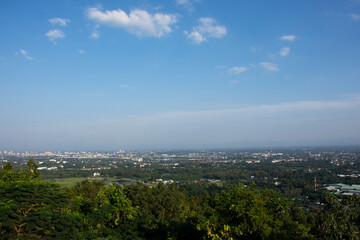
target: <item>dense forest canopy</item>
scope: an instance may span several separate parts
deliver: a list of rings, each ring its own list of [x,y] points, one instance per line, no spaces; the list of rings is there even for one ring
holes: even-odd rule
[[[124,186],[114,185],[107,186],[104,181],[84,181],[74,187],[62,188],[54,183],[41,181],[38,169],[38,164],[30,158],[26,169],[14,169],[9,162],[0,169],[0,232],[3,239],[163,239],[317,239],[359,239],[360,209],[360,197],[356,194],[339,199],[334,195],[328,193],[323,195],[321,206],[297,206],[292,199],[286,198],[276,191],[258,187],[254,184],[249,186],[237,184],[220,191],[208,192],[209,188],[193,190],[194,194],[174,184],[165,185],[161,183],[153,187],[142,183],[138,183]]]

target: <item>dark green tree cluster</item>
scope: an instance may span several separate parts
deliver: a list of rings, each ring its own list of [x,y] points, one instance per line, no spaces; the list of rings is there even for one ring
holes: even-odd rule
[[[28,164],[28,168],[24,170],[21,169],[13,170],[11,164],[7,163],[0,171],[0,233],[3,239],[34,239],[43,238],[47,239],[56,238],[60,239],[69,238],[77,238],[81,235],[79,232],[79,228],[80,219],[69,211],[70,200],[67,196],[66,192],[57,185],[40,181],[40,175],[37,169],[38,165],[31,158]]]
[[[169,185],[159,184],[154,188],[140,183],[124,186],[113,185],[107,186],[101,181],[85,181],[72,188],[63,189],[56,184],[41,181],[37,168],[37,164],[31,159],[28,163],[28,169],[13,170],[11,164],[6,164],[0,171],[0,239],[7,239],[160,239],[208,239],[212,240],[231,239],[359,239],[359,216],[360,198],[356,194],[339,200],[336,196],[328,194],[324,196],[322,207],[313,208],[307,207],[294,207],[291,200],[282,197],[273,190],[263,190],[254,186],[246,187],[238,185],[221,192],[210,194],[205,190],[195,190],[201,194],[190,195],[184,190],[173,184]]]
[[[339,201],[336,196],[331,194],[326,194],[323,200],[324,205],[325,204],[326,208],[318,214],[318,218],[316,219],[316,223],[317,227],[313,229],[313,234],[319,238],[326,239],[360,239],[360,233],[359,229],[360,221],[359,214],[360,200],[359,196],[355,195],[350,196]]]

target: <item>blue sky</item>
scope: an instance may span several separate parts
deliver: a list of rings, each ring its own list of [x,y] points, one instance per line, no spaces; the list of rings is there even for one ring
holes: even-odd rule
[[[0,1],[0,150],[96,150],[133,149],[242,147],[351,144],[360,145],[360,0],[256,1],[252,0],[169,0],[157,1],[135,0],[109,1],[40,1]]]

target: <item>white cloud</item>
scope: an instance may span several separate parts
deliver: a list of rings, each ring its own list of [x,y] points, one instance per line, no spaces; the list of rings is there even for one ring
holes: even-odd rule
[[[283,47],[280,51],[280,55],[284,57],[286,57],[290,52],[290,48],[288,47]]]
[[[57,18],[52,18],[48,20],[50,21],[49,22],[54,25],[64,26],[68,25],[66,24],[70,22],[70,20],[69,19]]]
[[[194,44],[199,44],[207,40],[206,39],[200,32],[194,30],[190,33],[186,31],[184,31],[184,33],[188,39],[191,39]]]
[[[231,68],[230,67],[229,72],[233,74],[238,74],[246,71],[247,69],[246,67],[240,66],[241,67],[236,66]]]
[[[100,38],[100,34],[98,30],[98,28],[101,26],[98,24],[97,23],[94,27],[94,29],[92,33],[90,34],[90,38],[94,39],[98,39]]]
[[[177,5],[185,7],[187,10],[191,12],[195,10],[194,5],[195,2],[200,2],[200,0],[175,0],[175,1]]]
[[[159,5],[152,8],[155,10],[159,10],[164,9],[164,6],[163,5]]]
[[[80,54],[84,54],[86,52],[82,49],[79,49],[78,52]]]
[[[223,65],[219,65],[214,68],[216,69],[224,69],[228,67],[224,65]]]
[[[90,36],[90,38],[94,39],[98,39],[100,37],[100,33],[98,32],[98,28],[101,26],[98,24],[94,26],[94,29]]]
[[[181,5],[186,5],[191,3],[191,1],[189,0],[175,0],[176,4]]]
[[[136,88],[132,86],[130,86],[127,84],[120,84],[120,88],[128,89],[133,90]]]
[[[260,47],[252,46],[251,45],[250,52],[254,53],[262,51],[261,50],[261,48]]]
[[[98,39],[100,36],[100,34],[96,31],[94,31],[90,36],[90,38],[94,39]]]
[[[278,65],[274,63],[268,62],[262,62],[261,61],[260,66],[269,71],[279,71]]]
[[[294,35],[285,35],[280,38],[280,39],[284,41],[290,41],[291,42],[295,40],[296,38],[296,36]]]
[[[351,19],[357,21],[359,21],[360,19],[360,15],[358,14],[350,14]]]
[[[49,39],[51,41],[55,44],[57,43],[56,41],[57,39],[61,39],[65,37],[65,35],[62,31],[58,29],[54,29],[49,31],[45,34]]]
[[[329,139],[333,138],[338,139],[344,136],[355,136],[359,143],[359,113],[360,101],[353,99],[343,99],[345,100],[321,101],[308,101],[286,102],[275,104],[255,105],[238,108],[196,111],[181,111],[167,112],[145,116],[132,116],[116,119],[109,119],[96,123],[84,124],[80,122],[77,128],[73,126],[68,130],[74,137],[74,129],[79,132],[79,136],[87,135],[90,129],[97,131],[99,137],[107,138],[109,142],[117,141],[119,134],[125,136],[126,142],[142,143],[147,142],[160,146],[172,143],[175,147],[185,143],[189,146],[210,144],[217,145],[237,141],[250,142],[265,142],[273,144],[277,141],[285,143],[296,140],[309,140],[318,138]],[[189,140],[188,135],[190,131],[193,137]],[[172,137],[176,135],[176,140]]]
[[[239,81],[237,80],[231,80],[228,82],[232,85],[238,84]]]
[[[102,12],[99,8],[94,7],[92,8],[88,8],[86,14],[88,18],[100,24],[108,25],[109,26],[123,28],[129,32],[139,37],[156,37],[160,38],[172,31],[171,25],[177,22],[177,16],[170,14],[160,14],[162,13],[151,14],[144,10],[137,9],[133,10],[128,14],[120,9]]]
[[[25,50],[23,49],[21,49],[17,52],[15,52],[15,55],[21,54],[23,56],[27,59],[29,60],[33,60],[34,58],[30,56],[29,52],[28,52]]]
[[[171,117],[181,117],[179,116],[187,117],[202,116],[206,117],[211,116],[223,116],[227,113],[233,113],[256,112],[265,112],[263,111],[272,112],[285,112],[289,111],[310,110],[334,110],[338,109],[341,110],[347,108],[356,108],[360,106],[360,99],[357,94],[355,97],[341,100],[327,101],[309,101],[287,102],[270,105],[265,105],[251,106],[239,108],[226,109],[218,110],[208,110],[177,112],[168,112],[153,116],[154,118]]]
[[[201,44],[201,43],[206,41],[210,38],[220,38],[224,37],[227,33],[227,30],[225,26],[220,25],[216,24],[216,20],[211,18],[200,18],[199,20],[200,24],[194,27],[193,28],[191,32],[185,31],[184,32],[187,38],[191,40],[194,44]]]
[[[360,115],[358,110],[360,106],[360,97],[354,98],[335,99],[327,101],[315,101],[311,100],[253,105],[235,108],[195,111],[176,111],[159,113],[139,114],[124,114],[114,118],[108,117],[75,121],[57,121],[37,126],[19,125],[20,129],[13,130],[5,128],[1,129],[5,133],[0,136],[17,136],[10,139],[11,144],[19,144],[19,138],[25,147],[35,137],[45,140],[40,144],[47,146],[67,148],[85,148],[89,146],[105,146],[113,148],[120,146],[128,148],[183,148],[226,147],[263,146],[298,145],[325,144],[332,140],[336,141],[332,143],[344,144],[343,138],[347,144],[360,143],[359,133]],[[83,145],[73,145],[80,141]],[[52,141],[54,134],[56,139]],[[192,137],[188,138],[190,132]],[[10,142],[7,137],[6,142]]]

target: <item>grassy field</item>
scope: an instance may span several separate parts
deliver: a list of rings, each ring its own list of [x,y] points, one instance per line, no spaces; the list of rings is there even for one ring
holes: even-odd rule
[[[89,178],[83,177],[85,178],[69,178],[59,179],[55,179],[49,182],[54,182],[60,184],[61,187],[72,187],[79,183],[80,183],[85,180],[90,180],[88,181],[97,180],[103,180],[103,178]],[[115,180],[115,178],[107,178],[107,181],[111,181]]]

